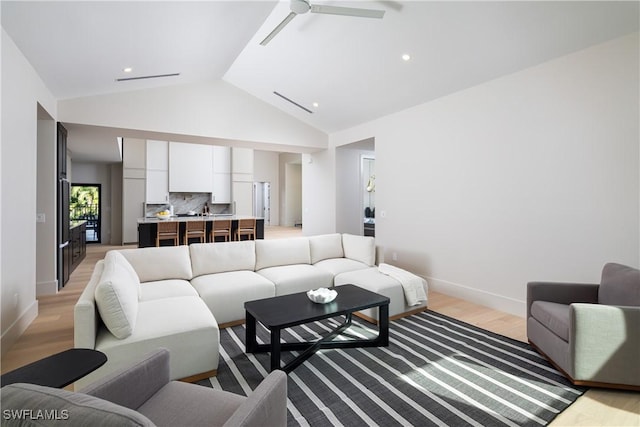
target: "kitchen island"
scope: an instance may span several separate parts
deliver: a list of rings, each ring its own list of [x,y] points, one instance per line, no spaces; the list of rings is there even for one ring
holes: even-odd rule
[[[238,226],[238,220],[243,219],[250,219],[255,217],[250,216],[234,215],[219,215],[201,216],[196,215],[192,216],[175,216],[168,219],[161,219],[154,217],[140,218],[137,220],[138,224],[138,247],[150,247],[155,246],[155,241],[157,230],[157,226],[158,222],[174,221],[179,223],[180,243],[183,239],[186,227],[186,222],[193,221],[200,221],[204,220],[207,224],[206,225],[207,241],[214,221],[219,220],[227,220],[231,219],[231,235],[233,237]],[[264,239],[264,218],[256,218],[256,239]],[[160,242],[161,245],[172,245],[170,240]]]

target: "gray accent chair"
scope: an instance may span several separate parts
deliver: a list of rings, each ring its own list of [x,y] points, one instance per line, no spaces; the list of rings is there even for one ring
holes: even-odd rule
[[[529,282],[527,286],[527,334],[529,342],[567,376],[576,385],[640,390],[640,270],[616,263],[608,263],[603,268],[600,284],[545,282]]]
[[[38,417],[47,417],[46,426],[223,426],[227,427],[246,426],[254,427],[271,426],[278,427],[286,425],[287,377],[283,371],[277,370],[268,375],[248,397],[187,383],[169,380],[169,352],[165,349],[159,349],[128,369],[123,369],[95,382],[79,392],[70,391],[22,383],[7,385],[0,390],[3,414],[10,409],[24,415],[22,420],[3,416],[2,426],[25,425],[42,425],[43,419]]]

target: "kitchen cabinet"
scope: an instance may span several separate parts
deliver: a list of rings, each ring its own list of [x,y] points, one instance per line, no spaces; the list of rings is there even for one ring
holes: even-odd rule
[[[224,146],[212,146],[213,158],[213,169],[214,173],[231,173],[231,148]]]
[[[123,169],[135,169],[144,170],[146,167],[146,140],[143,140],[128,138],[123,139]]]
[[[168,179],[168,171],[146,170],[146,202],[149,204],[161,204],[169,202]]]
[[[146,188],[146,159],[147,145],[145,140],[129,138],[125,138],[123,142],[123,176],[122,199],[122,243],[133,243],[137,242],[137,219],[144,216],[144,207]]]
[[[122,230],[123,234],[122,239],[123,244],[130,243],[134,243],[138,241],[137,226],[137,218],[144,217],[145,183],[145,179],[129,178],[123,179],[122,222]]]
[[[71,225],[70,234],[70,252],[71,252],[69,273],[73,272],[86,256],[86,221],[76,221]]]
[[[146,146],[146,202],[150,204],[157,204],[168,203],[169,199],[169,145],[168,141],[164,141],[148,140]]]
[[[230,147],[218,146],[212,146],[212,166],[213,178],[211,203],[231,203],[231,151]]]
[[[232,197],[235,204],[235,213],[239,215],[252,215],[254,211],[253,204],[253,170],[254,154],[253,149],[247,148],[234,148],[232,150]]]
[[[213,180],[212,163],[212,146],[207,145],[173,142],[169,142],[169,192],[204,193],[211,193]]]

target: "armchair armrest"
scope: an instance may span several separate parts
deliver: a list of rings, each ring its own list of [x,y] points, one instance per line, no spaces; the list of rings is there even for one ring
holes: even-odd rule
[[[535,301],[547,301],[561,304],[582,303],[598,303],[598,292],[599,284],[559,282],[551,282],[535,281],[527,283],[527,318],[530,317],[531,304]]]
[[[287,415],[287,376],[282,370],[275,370],[269,374],[247,398],[226,422],[223,427],[251,427],[274,426],[282,426],[286,425]]]
[[[640,307],[577,303],[570,306],[570,327],[569,332],[570,356],[574,363],[574,374],[576,379],[586,379],[591,381],[624,384],[640,385],[640,335],[638,331],[640,323]]]
[[[170,378],[169,351],[163,348],[150,353],[142,360],[130,367],[119,370],[89,385],[79,392],[97,397],[128,408],[136,410],[160,389],[168,383]]]

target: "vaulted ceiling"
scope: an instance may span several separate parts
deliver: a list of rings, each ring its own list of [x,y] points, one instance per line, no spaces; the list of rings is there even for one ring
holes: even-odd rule
[[[385,11],[383,20],[307,13],[295,17],[266,47],[259,44],[290,12],[288,2],[260,1],[140,1],[70,1],[1,1],[2,25],[57,98],[62,99],[165,85],[222,79],[313,126],[329,134],[499,77],[638,30],[639,2],[521,1],[494,2],[476,1],[318,1],[319,4],[375,9]],[[120,82],[115,79],[174,73],[180,75]],[[276,91],[312,112],[306,111],[275,95]],[[408,61],[402,59],[403,54],[411,55]],[[129,74],[122,70],[127,67],[133,68]]]

